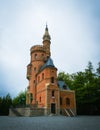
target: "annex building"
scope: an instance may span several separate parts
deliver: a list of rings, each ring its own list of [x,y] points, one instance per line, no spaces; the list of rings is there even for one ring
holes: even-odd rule
[[[26,100],[26,104],[29,105],[33,106],[33,109],[38,110],[44,115],[56,114],[57,115],[61,114],[69,116],[77,114],[76,113],[76,107],[75,96],[75,92],[69,89],[69,88],[65,82],[63,81],[58,81],[57,78],[57,68],[54,64],[52,59],[51,58],[50,43],[51,45],[51,38],[49,34],[47,25],[46,24],[45,32],[43,36],[43,38],[42,45],[38,45],[32,46],[30,50],[30,54],[31,58],[30,57],[30,62],[27,66],[27,78],[29,82],[29,84],[27,88]]]

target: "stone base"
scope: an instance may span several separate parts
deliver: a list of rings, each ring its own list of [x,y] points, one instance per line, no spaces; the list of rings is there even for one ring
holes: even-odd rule
[[[23,108],[10,108],[9,111],[9,116],[28,116],[26,117],[33,116],[43,116],[54,115],[58,115],[71,116],[75,116],[76,114],[75,110],[74,109],[68,110],[66,108],[67,112],[63,109],[56,109],[56,112],[55,113],[51,113],[51,109],[47,108],[49,109],[45,108],[37,108],[25,107]]]
[[[9,116],[47,116],[52,114],[50,109],[44,108],[32,108],[28,107],[26,108],[10,108],[9,111]],[[59,110],[57,110],[57,113],[56,111],[55,115],[59,115]]]

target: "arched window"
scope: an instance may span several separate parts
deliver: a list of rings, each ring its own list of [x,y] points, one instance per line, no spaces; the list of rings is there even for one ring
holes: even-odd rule
[[[44,78],[44,73],[42,73],[42,81]]]
[[[60,105],[62,105],[62,97],[60,97]]]
[[[33,94],[31,92],[30,94],[30,98],[31,104],[33,99]]]
[[[35,85],[35,81],[34,79],[34,83]]]
[[[70,105],[70,99],[68,98],[66,98],[66,105]]]
[[[36,67],[34,67],[34,71],[36,71]]]
[[[37,57],[37,54],[34,54],[34,59],[38,58]]]
[[[40,82],[40,76],[38,76],[38,82]]]
[[[52,98],[54,95],[54,90],[52,90]]]
[[[40,100],[41,103],[41,95],[39,100]]]
[[[54,77],[51,77],[51,83],[54,83]]]
[[[49,57],[51,56],[47,56],[47,60]]]
[[[44,54],[41,54],[42,57],[44,57]]]

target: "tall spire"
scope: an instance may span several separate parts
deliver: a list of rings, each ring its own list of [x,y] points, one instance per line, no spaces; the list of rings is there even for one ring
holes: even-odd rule
[[[49,34],[48,29],[47,22],[46,25],[45,32],[43,36],[43,41],[48,40],[49,42],[51,38]]]

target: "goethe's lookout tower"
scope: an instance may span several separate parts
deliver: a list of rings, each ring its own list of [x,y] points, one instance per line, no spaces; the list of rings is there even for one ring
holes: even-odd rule
[[[44,45],[36,45],[31,47],[30,52],[31,57],[30,64],[28,64],[27,69],[27,78],[29,81],[29,85],[27,88],[26,103],[27,105],[31,105],[36,108],[37,108],[37,110],[41,108],[42,112],[44,115],[55,114],[67,114],[68,116],[68,112],[70,115],[71,113],[74,114],[76,113],[75,96],[75,95],[74,91],[70,90],[68,86],[66,85],[64,81],[57,81],[57,69],[53,63],[53,61],[51,58],[50,46],[51,42],[51,37],[50,37],[47,25],[46,24],[45,32],[43,36],[43,39],[42,44]]]

